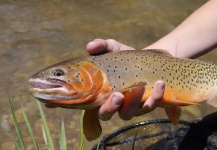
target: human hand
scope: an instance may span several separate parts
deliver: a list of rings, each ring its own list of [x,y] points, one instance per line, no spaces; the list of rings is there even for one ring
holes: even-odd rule
[[[99,109],[99,117],[100,119],[105,121],[110,119],[118,110],[119,112],[119,116],[124,120],[129,120],[134,116],[140,115],[146,113],[147,113],[155,109],[158,105],[163,96],[164,92],[165,86],[164,82],[161,80],[158,81],[157,80],[153,88],[152,94],[144,103],[140,104],[141,103],[141,99],[140,99],[133,101],[133,105],[129,106],[128,109],[122,109],[122,107],[124,100],[124,95],[121,93],[117,92],[113,92],[107,100]],[[95,39],[95,40],[88,43],[86,48],[88,52],[92,55],[100,54],[108,52],[117,52],[125,50],[134,50],[134,48],[128,46],[116,41],[112,39],[105,40],[101,39]],[[144,90],[142,90],[137,94],[142,96],[144,94]],[[138,110],[140,110],[139,113],[138,115]]]

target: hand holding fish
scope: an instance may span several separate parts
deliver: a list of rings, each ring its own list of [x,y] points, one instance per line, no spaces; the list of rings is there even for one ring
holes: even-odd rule
[[[129,120],[134,116],[143,115],[141,114],[147,113],[155,109],[158,105],[160,101],[163,96],[164,90],[164,81],[160,80],[155,83],[152,93],[152,94],[144,103],[140,104],[142,100],[133,101],[133,105],[130,105],[127,109],[123,109],[122,104],[123,104],[124,96],[122,93],[116,92],[112,93],[105,103],[99,108],[99,115],[100,119],[105,121],[111,119],[112,116],[118,111],[119,111],[119,116],[124,120]],[[92,55],[100,54],[108,52],[117,52],[125,50],[134,50],[134,48],[128,46],[116,41],[117,40],[110,39],[106,40],[100,39],[95,39],[95,40],[87,44],[87,51]],[[140,114],[138,114],[138,109],[143,109]],[[138,94],[143,95],[144,91],[142,91]]]

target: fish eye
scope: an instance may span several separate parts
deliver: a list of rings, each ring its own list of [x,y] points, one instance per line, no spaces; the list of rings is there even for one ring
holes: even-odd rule
[[[54,70],[54,74],[53,72],[54,76],[61,76],[65,75],[65,72],[61,69],[58,69]]]

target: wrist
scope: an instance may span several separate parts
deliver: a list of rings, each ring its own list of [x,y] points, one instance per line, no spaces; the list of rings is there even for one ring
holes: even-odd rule
[[[174,39],[168,39],[168,37],[164,37],[154,43],[144,48],[143,50],[152,49],[160,49],[168,51],[168,53],[175,57],[180,57],[176,54],[178,54],[177,51],[178,41]]]

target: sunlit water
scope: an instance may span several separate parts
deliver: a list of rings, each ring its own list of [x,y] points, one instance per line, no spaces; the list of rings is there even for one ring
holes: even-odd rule
[[[83,55],[87,55],[85,47],[88,42],[96,38],[112,38],[127,44],[138,49],[140,49],[155,41],[170,31],[192,12],[206,1],[202,0],[180,0],[176,1],[170,0],[161,1],[153,0],[137,0],[121,1],[109,0],[103,1],[97,0],[91,1],[85,0],[77,1],[57,0],[41,1],[35,0],[27,1],[2,0],[0,3],[0,78],[0,115],[1,124],[0,137],[0,149],[15,149],[14,140],[18,140],[17,139],[8,101],[7,94],[8,92],[12,100],[19,123],[28,149],[32,149],[32,144],[23,119],[21,109],[21,103],[24,106],[34,130],[35,137],[39,143],[41,148],[46,148],[42,138],[41,126],[41,122],[35,99],[31,97],[29,93],[28,77],[37,71],[49,65],[69,58]],[[58,108],[56,109],[44,109],[48,123],[56,144],[58,145],[58,130],[62,117],[66,125],[68,149],[72,149],[79,141],[79,125],[81,112],[77,110],[67,110]],[[116,114],[111,121],[102,122],[103,130],[103,135],[111,133],[118,128],[125,125],[149,119],[166,118],[164,110],[157,108],[154,112],[138,117],[126,122],[119,119]],[[198,119],[216,110],[216,109],[203,103],[203,105],[193,106],[185,108],[181,119],[190,120]],[[217,51],[215,50],[199,59],[216,63]],[[90,143],[85,140],[85,149],[89,149],[93,144],[97,143],[97,140]]]

